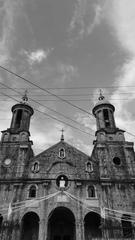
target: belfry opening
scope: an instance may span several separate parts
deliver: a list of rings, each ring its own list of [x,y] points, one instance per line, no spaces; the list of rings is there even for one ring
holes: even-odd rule
[[[49,217],[48,222],[48,235],[47,240],[73,240],[77,239],[75,237],[76,234],[75,231],[75,218],[72,212],[72,211],[65,207],[58,207],[52,211]]]

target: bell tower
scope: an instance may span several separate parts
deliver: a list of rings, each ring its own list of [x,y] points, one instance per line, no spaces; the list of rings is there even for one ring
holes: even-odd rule
[[[112,140],[119,141],[125,141],[124,136],[124,131],[116,127],[115,120],[114,116],[115,108],[109,101],[107,101],[100,91],[100,96],[99,96],[97,104],[94,107],[92,112],[96,119],[97,132],[96,130],[97,141],[108,141]]]
[[[28,104],[28,98],[26,92],[25,93],[23,97],[21,102],[14,105],[11,110],[12,112],[12,118],[10,128],[4,131],[2,131],[2,142],[8,142],[25,141],[29,141],[30,131],[29,133],[30,122],[31,116],[32,116],[34,112],[32,107]]]

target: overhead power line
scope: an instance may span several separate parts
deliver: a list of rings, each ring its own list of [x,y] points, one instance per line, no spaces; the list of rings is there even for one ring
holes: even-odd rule
[[[36,87],[41,90],[48,93],[62,101],[72,106],[73,107],[82,111],[93,116],[93,114],[82,108],[74,104],[67,100],[62,98],[63,97],[58,96],[55,94],[51,92],[45,88],[42,87],[37,85],[38,84],[34,83],[27,79],[12,71],[0,65],[0,68],[9,73],[19,78],[32,85],[35,87]],[[135,135],[131,134],[133,133],[126,132],[129,134],[135,137]],[[126,86],[120,86],[123,87],[128,87]],[[133,85],[132,87],[134,87]]]
[[[73,90],[86,89],[92,89],[96,88],[94,89],[101,88],[105,89],[109,88],[107,89],[115,88],[113,89],[118,88],[135,88],[134,84],[133,86],[129,85],[131,86],[121,86],[117,85],[119,86],[79,86],[75,87],[77,86],[69,87],[48,87],[45,89],[52,90],[65,90],[63,89],[68,90],[70,90],[75,89]],[[25,90],[27,88],[21,87],[17,87],[14,89],[21,89]],[[28,87],[28,89],[32,90],[36,90],[36,86],[35,88]],[[3,65],[2,67],[1,65],[0,68],[4,69]],[[6,87],[2,89],[8,89],[8,87],[6,88]]]
[[[95,96],[99,96],[99,93],[95,94],[96,93],[92,94],[94,93],[87,93],[79,94],[81,93],[75,94],[77,93],[73,94],[57,94],[57,96],[62,96],[66,97],[70,96],[74,97],[79,96],[79,97],[82,96],[93,96],[94,97]],[[39,97],[44,97],[42,96],[49,98],[47,97],[51,97],[51,94],[40,94],[42,93],[38,94],[29,93],[30,96]],[[126,95],[124,94],[128,95],[135,94],[135,92],[128,92],[124,93],[126,92],[121,93],[123,92],[119,93],[119,95],[123,94]],[[9,95],[12,96],[19,96],[19,94],[13,94],[15,95],[11,94]],[[10,90],[10,87],[4,88],[1,87],[1,89],[6,89]],[[110,96],[110,93],[107,93],[105,94]],[[16,89],[15,87],[14,89]],[[18,87],[17,89],[19,89]]]
[[[50,111],[56,112],[55,113],[60,115],[65,118],[75,123],[75,124],[79,124],[80,126],[84,127],[84,126],[75,120],[57,111],[51,108],[40,103],[34,99],[33,99],[29,97],[30,100],[35,103],[49,110]],[[20,96],[21,94],[21,93],[17,91],[10,87],[11,90],[19,94]],[[1,85],[6,86],[8,86],[6,84],[2,83],[0,83]],[[91,129],[92,128],[87,127],[90,131],[95,131]],[[10,99],[11,98],[13,97],[6,94],[6,98],[8,95]]]
[[[55,99],[35,99],[36,101],[43,102],[61,102],[61,100]],[[70,103],[71,102],[93,102],[93,100],[87,99],[70,99]],[[128,100],[132,101],[135,100],[135,98],[128,98],[126,99],[109,99],[107,100],[116,101],[130,101]],[[11,101],[7,99],[5,99],[3,97],[3,99],[0,98],[1,103],[2,101],[6,102],[4,101],[9,102]],[[7,98],[10,98],[10,95],[8,95],[9,97]],[[68,101],[69,99],[64,99]],[[88,114],[93,115],[91,113]],[[29,99],[31,99],[30,96]]]
[[[55,94],[51,92],[45,88],[44,88],[40,86],[35,83],[34,83],[27,79],[17,74],[10,70],[9,70],[6,68],[0,65],[0,68],[13,75],[19,78],[32,85],[43,91],[48,93],[64,102],[70,105],[75,108],[80,110],[88,114],[90,113],[86,110],[78,106],[77,106],[69,101],[62,98],[63,97],[58,96]]]
[[[65,121],[59,119],[47,113],[45,113],[39,110],[40,109],[33,108],[34,110],[51,118],[56,121],[66,124],[67,126],[71,126],[70,127],[75,129],[90,136],[95,137],[95,136],[90,133],[89,133],[85,131],[70,124],[65,122]],[[10,97],[11,99],[15,101],[20,103],[21,102],[16,99],[12,97]],[[6,96],[8,96],[8,95],[4,93],[0,93]]]

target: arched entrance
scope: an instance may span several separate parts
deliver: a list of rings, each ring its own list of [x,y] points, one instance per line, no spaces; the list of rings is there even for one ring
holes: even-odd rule
[[[39,218],[37,214],[33,212],[30,212],[26,213],[22,219],[21,232],[21,240],[38,240],[39,230]]]
[[[100,238],[102,237],[102,233],[100,227],[101,223],[101,219],[100,215],[94,212],[90,212],[85,216],[84,221],[85,236],[85,240],[88,240],[94,238]]]
[[[75,219],[73,214],[68,208],[64,207],[58,207],[52,211],[49,217],[48,222],[48,235],[47,240],[75,240]]]

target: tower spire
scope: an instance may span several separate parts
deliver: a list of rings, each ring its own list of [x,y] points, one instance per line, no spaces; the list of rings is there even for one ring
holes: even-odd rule
[[[28,100],[28,96],[27,95],[28,91],[26,90],[25,89],[24,95],[22,97],[23,103],[26,104],[27,104]]]
[[[100,101],[105,99],[105,98],[102,93],[102,89],[99,89],[99,96],[98,100]]]

